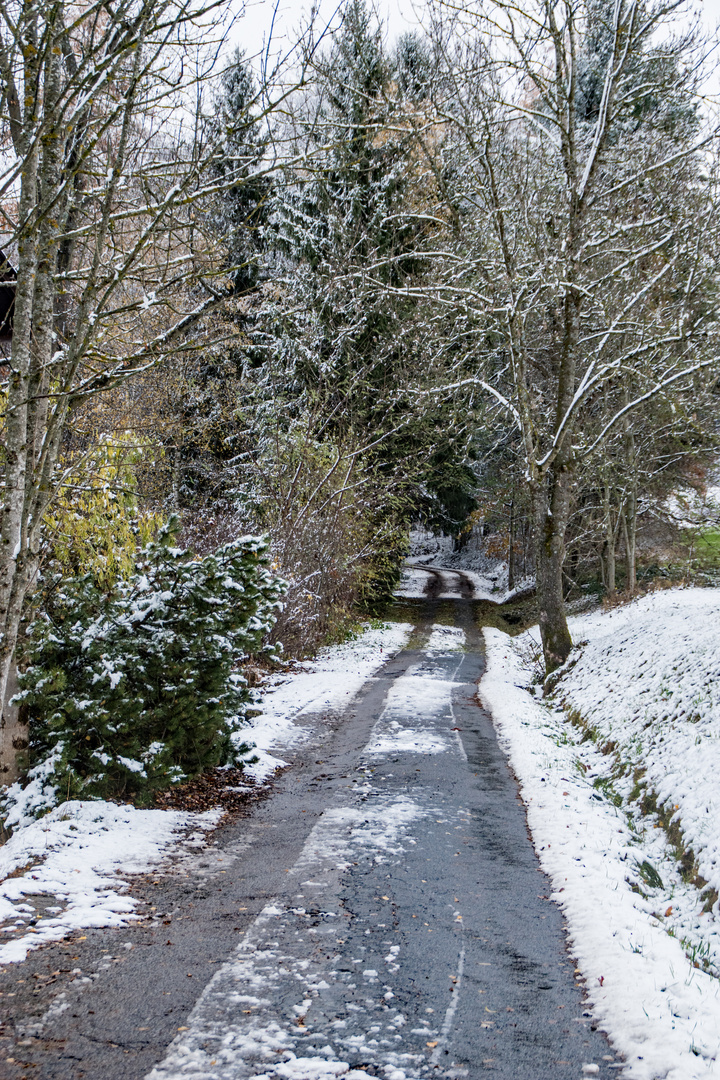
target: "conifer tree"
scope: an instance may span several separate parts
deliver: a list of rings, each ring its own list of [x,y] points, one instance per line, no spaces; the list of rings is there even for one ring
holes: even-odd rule
[[[134,573],[105,592],[92,575],[58,582],[47,607],[32,629],[27,668],[21,674],[19,700],[30,722],[29,771],[34,810],[38,812],[64,798],[136,797],[143,803],[155,792],[221,763],[241,764],[248,749],[241,735],[250,696],[238,664],[250,654],[258,652],[275,619],[284,584],[268,570],[263,540],[245,537],[200,560],[174,544],[178,521],[172,520],[139,555]],[[7,806],[27,801],[16,784],[9,792]]]
[[[432,267],[424,253],[436,234],[429,207],[434,182],[418,148],[411,114],[421,108],[428,89],[429,54],[420,39],[412,35],[402,38],[393,58],[384,52],[381,32],[363,0],[350,0],[345,9],[342,30],[329,56],[319,65],[315,104],[308,127],[319,148],[308,171],[294,176],[279,193],[276,220],[278,243],[292,269],[282,335],[284,356],[298,344],[296,374],[333,432],[351,429],[360,442],[374,443],[373,458],[396,498],[403,490],[408,514],[421,514],[455,532],[473,507],[474,474],[466,465],[467,434],[449,422],[453,406],[437,405],[435,395],[416,396],[433,382],[433,344],[419,335],[416,288]]]
[[[258,90],[252,70],[242,51],[236,49],[222,75],[219,91],[213,101],[213,112],[208,124],[210,141],[214,148],[214,171],[221,184],[213,225],[225,242],[236,295],[245,295],[257,285],[261,277],[263,237],[273,185],[272,178],[265,169],[270,137],[268,126],[263,127]]]

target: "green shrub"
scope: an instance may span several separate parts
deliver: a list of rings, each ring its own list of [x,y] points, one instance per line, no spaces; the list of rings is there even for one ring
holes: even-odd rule
[[[46,612],[31,628],[29,665],[20,678],[19,701],[30,720],[28,787],[13,785],[5,801],[11,809],[8,824],[69,798],[136,797],[140,803],[148,802],[154,792],[218,764],[239,763],[247,749],[240,734],[250,697],[245,680],[236,668],[239,661],[262,648],[262,640],[274,622],[284,584],[267,569],[264,540],[247,537],[220,548],[216,554],[199,559],[172,545],[176,522],[172,522],[141,552],[133,575],[104,594],[91,574],[61,583]]]

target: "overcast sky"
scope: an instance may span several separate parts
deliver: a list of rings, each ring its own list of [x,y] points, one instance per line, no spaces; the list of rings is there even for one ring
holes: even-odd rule
[[[275,0],[247,0],[242,17],[236,22],[232,38],[249,55],[254,55],[261,50],[270,32],[275,8]],[[282,41],[289,42],[299,27],[307,23],[311,0],[277,0],[277,12],[273,29],[273,38],[279,46]],[[383,20],[389,39],[392,40],[405,30],[418,26],[418,18],[414,9],[420,10],[422,5],[411,0],[379,0],[378,9]],[[338,24],[339,20],[333,18],[339,7],[339,0],[319,0],[319,13],[317,22]]]
[[[231,40],[242,48],[249,57],[261,52],[269,36],[276,4],[277,10],[273,31],[274,52],[284,51],[295,36],[299,28],[306,24],[312,0],[247,0],[243,14],[232,29]],[[376,0],[377,8],[383,20],[388,38],[391,42],[405,30],[416,28],[420,22],[423,0]],[[689,7],[701,15],[702,20],[708,32],[716,30],[720,24],[720,0],[688,0]],[[332,22],[341,0],[316,0],[319,4],[319,21]],[[720,52],[718,62],[707,86],[707,92],[715,94],[720,90]]]

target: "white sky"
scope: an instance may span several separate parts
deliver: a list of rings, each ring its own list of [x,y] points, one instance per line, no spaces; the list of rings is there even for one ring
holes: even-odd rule
[[[720,0],[704,0],[704,3],[700,3],[699,6],[703,11],[704,20],[710,29],[714,28],[720,20]]]
[[[242,48],[248,56],[259,53],[267,41],[275,9],[275,0],[247,0],[242,17],[238,19],[231,35],[231,40]],[[273,51],[277,52],[283,42],[286,47],[299,27],[307,24],[311,5],[309,0],[277,0],[273,37],[276,47]],[[404,31],[418,26],[418,16],[414,13],[421,10],[421,0],[378,0],[376,6],[391,41]],[[318,10],[317,25],[324,25],[329,22],[337,26],[339,19],[333,17],[340,5],[340,0],[318,0],[316,5]]]
[[[259,54],[266,44],[275,12],[272,54],[284,53],[301,27],[307,24],[312,0],[245,0],[243,15],[238,19],[230,35],[230,40],[241,47],[249,57]],[[389,41],[393,41],[402,32],[420,25],[423,0],[375,0],[375,6],[383,21]],[[720,0],[688,0],[688,8],[700,15],[707,32],[715,32],[720,25]],[[343,0],[315,0],[318,12],[317,26],[326,24],[337,25],[339,20],[334,17]],[[705,91],[712,95],[720,95],[720,49],[714,69],[710,72]],[[239,8],[239,0],[230,0],[229,8]]]

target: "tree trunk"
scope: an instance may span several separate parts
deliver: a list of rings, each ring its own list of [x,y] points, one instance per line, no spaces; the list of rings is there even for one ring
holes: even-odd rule
[[[626,583],[626,590],[631,596],[635,593],[637,585],[636,570],[636,543],[637,521],[637,500],[634,490],[628,497],[623,508],[622,520],[625,549]]]
[[[547,675],[564,663],[571,651],[573,645],[566,618],[563,591],[563,566],[565,554],[565,537],[569,511],[572,477],[568,467],[552,471],[544,480],[534,486],[533,497],[537,539],[536,558],[537,593],[539,604],[539,622]]]
[[[636,543],[637,521],[637,467],[635,439],[630,421],[626,419],[625,424],[625,452],[628,471],[630,479],[629,488],[623,509],[623,528],[625,544],[626,570],[626,590],[631,595],[635,594],[637,584],[636,575]],[[626,402],[628,396],[626,391],[625,398]]]
[[[508,572],[508,590],[512,590],[515,585],[515,531],[514,508],[514,500],[511,500],[510,505],[509,528]]]
[[[603,571],[604,584],[608,595],[613,596],[616,590],[616,529],[612,519],[612,512],[610,500],[610,485],[605,485],[603,494],[604,500],[605,544]]]
[[[610,530],[607,543],[606,560],[606,590],[609,596],[613,596],[616,591],[616,559],[614,533]]]
[[[18,705],[8,705],[9,700],[18,692],[17,677],[17,670],[15,664],[11,663],[6,681],[7,686],[0,723],[0,783],[9,785],[19,778],[18,759],[18,754],[27,748],[28,742],[28,726],[22,719]]]
[[[173,512],[177,514],[180,512],[181,489],[182,477],[182,466],[181,451],[179,447],[175,446],[172,452],[172,469],[171,492],[171,503]]]

